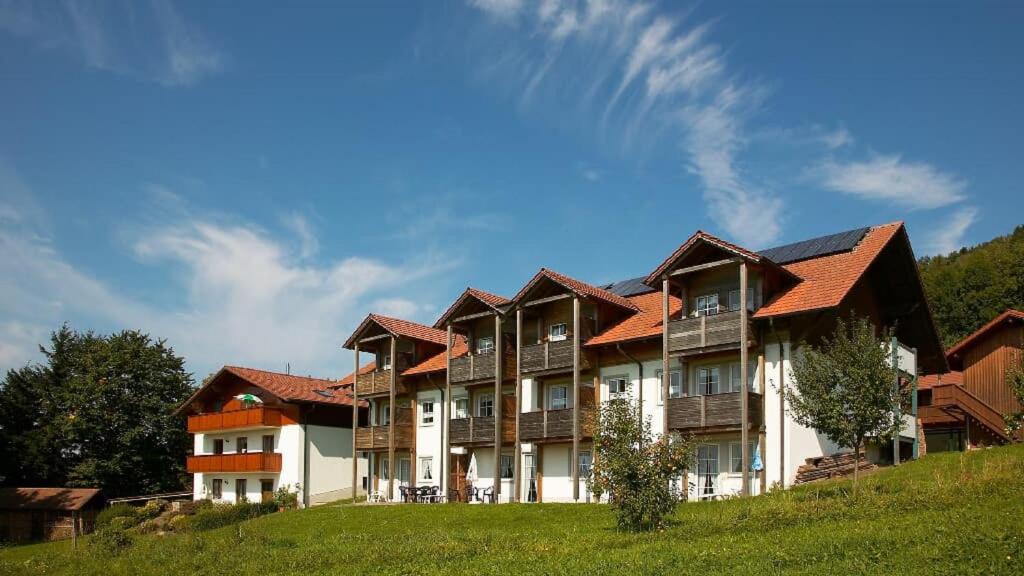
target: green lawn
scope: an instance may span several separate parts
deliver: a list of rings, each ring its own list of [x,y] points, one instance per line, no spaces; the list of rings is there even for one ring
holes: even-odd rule
[[[828,482],[759,498],[680,506],[672,528],[656,534],[617,533],[610,510],[603,505],[468,505],[332,506],[275,514],[238,525],[203,533],[140,537],[131,548],[115,556],[100,554],[86,542],[74,553],[67,542],[0,549],[0,574],[368,574],[701,574],[799,573],[804,574],[1024,574],[1024,445],[967,454],[941,454],[862,478],[860,497],[845,497],[850,482]]]

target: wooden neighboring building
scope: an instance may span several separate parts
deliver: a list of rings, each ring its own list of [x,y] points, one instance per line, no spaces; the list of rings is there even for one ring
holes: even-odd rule
[[[89,488],[0,488],[0,542],[22,542],[65,539],[92,532],[96,516],[104,506],[106,501],[99,489]]]
[[[933,451],[957,450],[1004,443],[1012,439],[1006,434],[1004,418],[1024,409],[1014,396],[1006,381],[1007,371],[1021,361],[1024,344],[1024,311],[1008,310],[946,351],[952,372],[922,379],[918,397],[921,419],[925,430],[927,449]]]

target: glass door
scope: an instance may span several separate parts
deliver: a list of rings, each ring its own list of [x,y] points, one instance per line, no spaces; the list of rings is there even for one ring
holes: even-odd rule
[[[718,445],[702,445],[698,447],[698,477],[697,490],[699,499],[707,499],[718,495],[719,455]]]
[[[526,502],[537,502],[538,498],[538,490],[536,472],[536,457],[533,453],[524,455],[525,461],[525,469],[527,481],[527,489]]]

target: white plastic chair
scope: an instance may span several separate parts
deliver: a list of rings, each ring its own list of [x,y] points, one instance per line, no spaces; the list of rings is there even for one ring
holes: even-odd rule
[[[374,490],[369,493],[368,497],[367,502],[372,503],[387,503],[388,499],[386,495],[383,491],[378,490]]]

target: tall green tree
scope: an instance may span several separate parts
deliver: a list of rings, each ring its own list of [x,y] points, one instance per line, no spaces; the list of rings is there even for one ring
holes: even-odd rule
[[[948,348],[1009,308],[1024,309],[1024,226],[1018,226],[1011,234],[995,238],[987,242],[949,254],[919,259],[921,275],[942,342]]]
[[[890,339],[887,333],[876,335],[875,328],[867,319],[852,317],[848,323],[839,318],[834,332],[819,345],[802,345],[792,361],[792,385],[787,385],[787,394],[791,413],[797,423],[818,430],[839,446],[853,449],[858,458],[867,438],[893,439],[899,431],[901,422],[893,416],[896,403],[906,404],[910,391],[895,386],[897,372],[892,368]],[[854,466],[854,491],[857,485],[858,466]]]
[[[184,361],[162,340],[155,340],[138,331],[123,331],[108,336],[76,332],[65,326],[51,334],[50,347],[41,347],[45,362],[9,371],[0,385],[0,474],[8,485],[99,486],[110,496],[161,492],[183,488],[186,479],[183,463],[189,440],[183,421],[171,412],[195,390],[192,375],[185,370]]]

